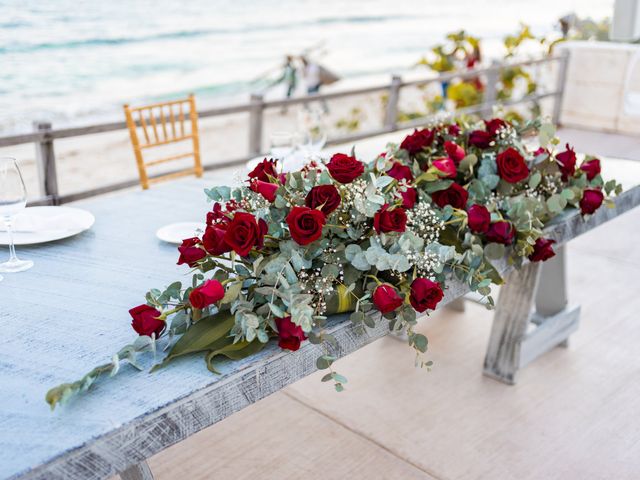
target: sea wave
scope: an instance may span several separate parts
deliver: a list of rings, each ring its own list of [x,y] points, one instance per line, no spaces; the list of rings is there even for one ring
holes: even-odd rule
[[[167,40],[186,39],[214,35],[241,34],[271,31],[291,30],[303,27],[324,26],[342,23],[350,24],[377,23],[407,19],[415,19],[415,16],[398,15],[392,16],[386,15],[384,16],[362,16],[328,17],[319,18],[307,21],[273,24],[268,25],[262,24],[238,28],[221,28],[186,30],[159,33],[143,36],[135,36],[107,38],[92,38],[59,42],[50,42],[30,44],[18,43],[11,45],[0,46],[0,54],[17,53],[26,53],[44,50],[60,50],[87,47],[112,46]]]

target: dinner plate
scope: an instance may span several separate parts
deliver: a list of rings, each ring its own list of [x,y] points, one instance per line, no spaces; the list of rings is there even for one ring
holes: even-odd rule
[[[156,235],[160,240],[173,244],[181,244],[183,239],[189,238],[197,236],[201,236],[205,229],[206,225],[200,222],[177,222],[179,223],[174,223],[164,226],[157,230]]]
[[[58,206],[40,206],[38,207],[28,207],[16,216],[14,220],[14,229],[13,236],[15,245],[30,245],[50,242],[74,236],[92,227],[96,218],[88,211],[74,207]],[[9,245],[9,239],[4,223],[0,221],[0,245]]]

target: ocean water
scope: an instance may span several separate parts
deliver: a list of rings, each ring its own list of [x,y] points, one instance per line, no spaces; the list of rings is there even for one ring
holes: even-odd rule
[[[528,23],[536,34],[550,33],[559,16],[572,12],[597,18],[611,16],[614,0],[394,0],[192,0],[188,2],[153,0],[0,0],[0,135],[29,130],[32,120],[49,119],[57,126],[86,124],[97,121],[121,119],[121,104],[159,100],[195,91],[200,105],[240,101],[264,84],[253,80],[275,74],[285,54],[310,50],[313,57],[345,78],[356,78],[401,71],[411,67],[430,46],[441,40],[446,33],[463,28],[495,45],[504,35],[516,31],[519,20]]]

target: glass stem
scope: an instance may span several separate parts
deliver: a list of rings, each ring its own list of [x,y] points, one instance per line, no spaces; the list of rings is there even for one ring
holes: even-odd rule
[[[11,216],[5,216],[5,224],[7,229],[7,233],[9,238],[9,262],[12,263],[18,261],[18,259],[15,250],[13,235],[13,222]]]

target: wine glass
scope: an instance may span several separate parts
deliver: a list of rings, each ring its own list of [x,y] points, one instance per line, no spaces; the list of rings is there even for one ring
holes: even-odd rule
[[[301,122],[305,131],[306,142],[304,146],[305,151],[310,155],[319,154],[327,140],[327,130],[322,113],[316,109],[316,110],[307,111],[302,113]]]
[[[33,266],[33,262],[28,260],[19,260],[16,255],[13,237],[13,223],[16,215],[22,211],[26,206],[26,189],[19,169],[15,158],[0,158],[0,216],[4,221],[9,239],[9,261],[0,264],[0,272],[10,273],[15,272],[25,271]]]
[[[270,155],[275,158],[279,160],[283,160],[293,152],[293,137],[291,133],[287,132],[273,132],[270,137]]]

